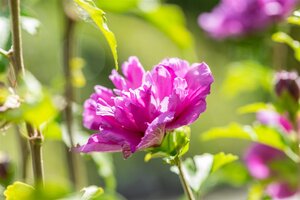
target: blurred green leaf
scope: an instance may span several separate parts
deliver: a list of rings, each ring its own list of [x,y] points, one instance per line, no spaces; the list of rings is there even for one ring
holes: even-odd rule
[[[33,187],[24,183],[20,182],[16,182],[9,186],[8,186],[4,192],[4,196],[6,197],[6,200],[34,200],[34,195],[33,197],[34,191],[35,191]]]
[[[7,110],[6,112],[0,113],[0,119],[4,119],[10,121],[18,123],[24,121],[28,122],[35,126],[39,127],[42,124],[51,120],[55,118],[58,113],[58,109],[52,100],[50,93],[44,88],[42,86],[39,82],[33,75],[26,71],[26,74],[20,82],[17,92],[19,95],[21,100],[21,104],[18,108],[14,109]]]
[[[288,23],[300,26],[300,11],[298,10],[296,11],[294,11],[292,16],[288,17],[287,22],[288,20]]]
[[[292,37],[287,34],[283,32],[277,32],[272,35],[272,38],[275,42],[284,43],[291,47],[294,51],[294,55],[297,60],[300,61],[300,45],[299,41],[294,40]]]
[[[259,110],[271,108],[273,107],[272,105],[260,102],[257,103],[249,104],[245,106],[243,106],[238,109],[238,113],[241,114],[255,113],[259,111]]]
[[[62,139],[62,132],[61,127],[59,123],[55,121],[50,121],[50,122],[43,124],[41,130],[45,139],[48,140],[48,139],[52,140],[56,140],[61,141]]]
[[[221,153],[214,155],[209,154],[197,155],[192,158],[187,158],[184,162],[183,160],[182,167],[183,173],[187,181],[191,188],[195,191],[199,191],[202,185],[207,178],[216,171],[225,165],[238,159],[237,156],[235,156],[231,154],[224,154],[222,151]],[[171,171],[178,174],[179,172],[177,166],[171,166]]]
[[[187,126],[186,126],[179,128],[174,130],[174,131],[167,133],[162,142],[162,144],[158,147],[148,149],[149,153],[146,154],[145,159],[146,162],[153,158],[163,157],[168,163],[170,163],[174,161],[174,159],[182,156],[188,151],[189,147],[190,128]]]
[[[115,37],[113,33],[109,29],[106,22],[105,12],[97,7],[96,6],[93,2],[94,1],[80,0],[74,0],[83,10],[87,12],[90,17],[100,30],[103,34],[108,42],[109,45],[112,52],[115,63],[115,66],[117,70],[118,68],[118,63],[117,46],[117,42]]]
[[[25,16],[21,16],[21,25],[22,29],[29,33],[29,34],[33,35],[37,34],[39,26],[40,26],[40,21],[32,17]]]
[[[162,5],[155,8],[156,9],[145,10],[144,12],[140,12],[140,14],[139,15],[152,24],[167,35],[170,39],[182,49],[188,49],[192,48],[193,40],[192,36],[188,30],[186,29],[185,20],[182,10],[178,7],[174,5]]]
[[[204,141],[222,138],[233,138],[249,140],[255,142],[261,143],[278,149],[284,152],[293,160],[297,162],[299,161],[299,157],[291,149],[289,143],[288,144],[289,139],[286,134],[282,134],[280,130],[278,130],[274,127],[270,127],[263,125],[258,124],[252,127],[250,126],[243,126],[239,124],[235,123],[231,123],[231,124],[225,127],[213,128],[203,133],[201,137]]]
[[[143,19],[157,28],[173,41],[178,47],[186,51],[193,51],[193,38],[191,33],[186,27],[185,18],[181,8],[175,5],[168,4],[164,4],[159,0],[103,0],[97,0],[96,2],[99,7],[106,11],[118,13],[122,14],[127,13],[134,15]]]
[[[248,200],[266,200],[264,193],[266,185],[262,183],[258,182],[253,184],[252,184],[249,190],[248,195]]]
[[[245,61],[237,62],[230,64],[228,68],[228,72],[225,80],[223,84],[222,91],[229,97],[233,97],[237,95],[242,93],[254,91],[262,88],[267,91],[271,91],[272,86],[271,86],[273,75],[272,71],[268,68],[254,61],[247,60]]]
[[[234,161],[238,159],[238,156],[237,156],[230,154],[226,154],[223,152],[221,152],[219,153],[215,155],[214,154],[214,159],[211,171],[212,173],[214,172],[223,166]]]
[[[104,192],[102,188],[97,186],[88,186],[90,187],[86,187],[81,190],[83,193],[83,194],[80,199],[83,200],[92,200],[99,199],[99,198]]]
[[[97,6],[104,10],[106,10],[110,12],[119,13],[124,13],[134,9],[138,8],[139,2],[141,2],[141,0],[104,0],[97,0],[95,1]],[[146,0],[149,2],[153,2],[158,0]]]

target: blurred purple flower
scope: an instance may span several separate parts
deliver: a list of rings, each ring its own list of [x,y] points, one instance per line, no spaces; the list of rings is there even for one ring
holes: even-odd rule
[[[190,66],[188,62],[175,58],[167,59],[158,64],[150,71],[145,71],[139,61],[136,57],[130,57],[128,62],[125,62],[122,66],[123,77],[117,71],[113,70],[110,78],[117,89],[111,90],[101,86],[96,86],[95,91],[88,100],[84,103],[83,124],[89,129],[96,130],[99,132],[92,135],[86,144],[78,148],[80,151],[85,153],[94,151],[107,152],[113,152],[122,151],[125,158],[126,158],[136,151],[160,145],[167,131],[170,131],[179,127],[190,124],[195,121],[206,108],[206,97],[210,92],[210,87],[213,81],[213,77],[209,68],[205,63],[196,63]]]
[[[271,126],[279,128],[285,132],[288,133],[293,129],[291,122],[285,117],[276,112],[272,110],[261,110],[257,112],[256,117],[258,121],[262,124]]]
[[[269,25],[286,17],[292,10],[296,4],[297,0],[221,0],[221,3],[210,13],[205,13],[200,15],[198,21],[200,26],[206,31],[213,37],[218,39],[222,39],[228,37],[239,36],[262,29]]]
[[[256,179],[265,180],[271,178],[276,180],[267,185],[266,191],[268,195],[275,199],[279,199],[289,197],[295,194],[297,190],[292,184],[288,183],[288,180],[281,179],[276,181],[277,175],[282,173],[272,168],[272,164],[279,162],[283,164],[287,162],[289,159],[285,154],[285,153],[277,149],[263,144],[255,143],[249,148],[245,155],[245,161],[248,169],[251,175]],[[262,124],[279,128],[287,134],[293,129],[292,124],[283,116],[276,112],[272,110],[262,110],[257,113],[257,120]]]

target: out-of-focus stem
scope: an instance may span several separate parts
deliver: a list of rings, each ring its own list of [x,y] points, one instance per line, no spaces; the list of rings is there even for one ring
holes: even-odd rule
[[[27,122],[26,126],[28,133],[30,145],[31,152],[32,158],[33,173],[35,184],[35,185],[39,185],[42,184],[43,186],[44,176],[43,168],[42,149],[42,145],[43,137],[40,131],[29,124]]]
[[[189,200],[195,200],[195,198],[191,189],[188,184],[183,172],[182,167],[182,163],[180,158],[177,158],[176,160],[176,164],[177,166],[179,171],[179,175],[181,183],[186,195]]]
[[[11,17],[11,22],[12,42],[13,46],[12,51],[12,60],[11,58],[14,73],[16,78],[20,73],[23,77],[25,74],[23,58],[22,43],[21,37],[20,20],[20,0],[9,0],[10,11]],[[30,139],[30,143],[32,160],[33,168],[34,180],[36,185],[42,183],[43,183],[43,167],[41,147],[42,141],[42,135],[40,131],[35,128],[30,124],[27,123],[26,126],[28,135]],[[17,80],[14,81],[17,83]]]
[[[20,150],[19,151],[21,156],[20,157],[20,162],[21,168],[20,166],[22,180],[25,181],[27,176],[27,163],[29,155],[29,151],[27,142],[26,138],[23,137],[20,132],[17,125],[15,125],[15,131],[17,139],[18,139],[19,147]]]
[[[67,12],[67,8],[68,2],[63,1],[64,10],[65,26],[63,48],[63,62],[65,81],[65,92],[66,106],[64,111],[65,115],[66,126],[69,139],[69,142],[72,147],[74,146],[73,133],[73,120],[72,103],[74,99],[74,89],[72,85],[72,78],[70,62],[72,57],[73,46],[74,40],[74,29],[76,22],[69,16]],[[66,153],[70,179],[76,189],[78,186],[78,180],[77,173],[76,156],[74,152],[70,151],[66,145]]]

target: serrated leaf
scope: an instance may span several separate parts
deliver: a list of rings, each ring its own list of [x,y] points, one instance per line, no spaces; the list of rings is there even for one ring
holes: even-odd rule
[[[211,170],[212,174],[214,172],[225,165],[234,161],[238,159],[238,156],[231,154],[226,154],[222,152],[219,153],[215,155],[214,154],[214,158],[213,165]]]
[[[105,12],[97,7],[96,6],[93,2],[94,1],[86,0],[74,0],[83,10],[87,12],[90,17],[104,35],[109,45],[114,58],[115,64],[116,69],[118,69],[118,63],[117,46],[117,42],[115,37],[112,31],[110,31],[107,25],[106,21]]]
[[[34,199],[33,195],[35,190],[34,189],[33,187],[27,184],[20,182],[16,181],[18,182],[16,182],[9,186],[7,188],[4,192],[4,196],[6,197],[6,200],[30,200]]]
[[[104,192],[102,188],[97,186],[88,186],[90,187],[86,187],[81,190],[83,193],[83,194],[80,199],[83,200],[90,200],[95,199],[103,194]]]

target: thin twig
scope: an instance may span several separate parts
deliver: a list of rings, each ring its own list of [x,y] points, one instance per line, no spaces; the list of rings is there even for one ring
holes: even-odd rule
[[[69,15],[67,8],[69,2],[63,1],[64,14],[65,22],[65,27],[63,47],[63,62],[65,81],[65,92],[66,106],[64,111],[65,115],[65,118],[69,140],[70,145],[74,148],[73,131],[73,119],[72,104],[74,100],[74,89],[72,83],[72,78],[70,62],[72,57],[74,40],[74,30],[76,22]],[[72,183],[73,183],[75,188],[79,187],[78,186],[77,168],[76,161],[76,156],[74,152],[70,151],[68,147],[66,147],[67,162],[69,171],[69,175]]]
[[[189,186],[185,177],[184,174],[182,167],[181,159],[177,157],[176,162],[177,168],[178,166],[180,180],[185,192],[185,193],[189,200],[195,200],[195,198],[191,189]]]
[[[20,20],[20,0],[11,0],[9,1],[11,16],[11,22],[12,42],[13,44],[11,60],[12,64],[14,70],[15,78],[20,74],[24,77],[25,73],[23,58],[22,43],[21,37]],[[30,143],[32,160],[34,179],[35,184],[38,185],[43,182],[43,167],[41,147],[42,139],[42,135],[40,131],[35,128],[30,124],[27,123],[26,126],[28,135],[30,139]],[[17,80],[14,81],[17,82]]]
[[[0,49],[0,54],[6,57],[7,58],[8,58],[9,52],[1,48]]]

